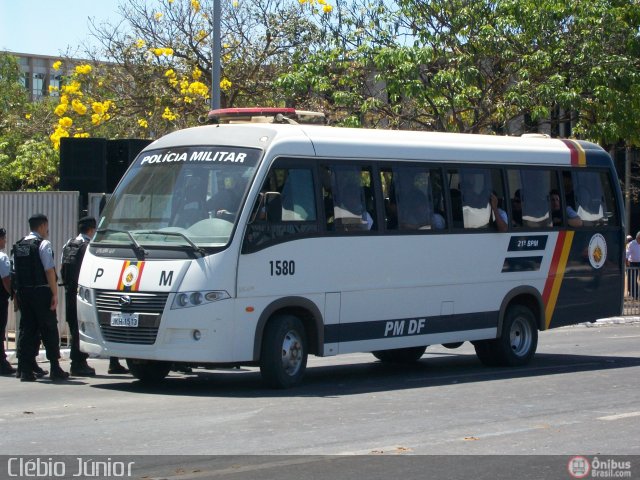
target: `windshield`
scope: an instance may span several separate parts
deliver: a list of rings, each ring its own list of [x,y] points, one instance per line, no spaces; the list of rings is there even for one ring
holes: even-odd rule
[[[131,245],[137,248],[154,247],[183,246],[187,248],[220,247],[227,244],[241,208],[243,199],[255,172],[260,154],[259,150],[243,148],[206,146],[202,147],[186,147],[148,151],[141,153],[112,196],[101,215],[94,243],[122,244]]]

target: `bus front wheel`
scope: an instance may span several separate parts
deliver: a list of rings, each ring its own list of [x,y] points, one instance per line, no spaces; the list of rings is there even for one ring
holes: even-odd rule
[[[514,305],[509,307],[505,315],[501,334],[497,339],[478,341],[474,342],[475,352],[483,364],[490,366],[521,366],[527,364],[533,356],[537,348],[538,336],[537,324],[533,313],[528,307],[521,305]]]
[[[384,363],[413,363],[418,361],[423,355],[427,347],[423,346],[421,347],[413,347],[396,349],[375,351],[371,353],[379,360]]]
[[[150,384],[162,381],[168,374],[171,367],[171,363],[167,362],[133,359],[127,359],[126,362],[131,374],[141,382]]]
[[[306,368],[308,353],[306,334],[303,323],[297,317],[290,315],[282,315],[273,318],[266,326],[263,339],[260,366],[261,374],[265,382],[272,388],[289,388],[299,383],[304,375]]]

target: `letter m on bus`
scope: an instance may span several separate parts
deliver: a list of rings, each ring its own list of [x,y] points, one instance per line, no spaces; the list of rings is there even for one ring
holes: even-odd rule
[[[161,286],[170,286],[172,282],[173,272],[174,271],[170,271],[167,275],[167,272],[163,270],[161,273],[159,284]]]

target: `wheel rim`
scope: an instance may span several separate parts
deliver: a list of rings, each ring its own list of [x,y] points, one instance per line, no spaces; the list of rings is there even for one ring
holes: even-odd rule
[[[303,354],[302,340],[299,334],[293,330],[289,330],[284,337],[282,347],[282,366],[285,373],[290,376],[296,375],[302,366]]]
[[[530,349],[532,342],[532,334],[531,327],[528,321],[522,317],[518,317],[512,323],[510,331],[510,345],[513,352],[516,356],[521,357],[526,355]]]

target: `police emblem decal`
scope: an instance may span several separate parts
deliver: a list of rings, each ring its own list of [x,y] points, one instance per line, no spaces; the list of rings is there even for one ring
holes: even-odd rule
[[[118,285],[118,290],[123,291],[137,291],[140,283],[145,262],[138,262],[124,261],[120,275]]]
[[[597,269],[601,268],[604,264],[607,258],[607,246],[605,238],[601,234],[597,233],[598,234],[593,235],[589,243],[588,250],[589,261],[593,268]]]

